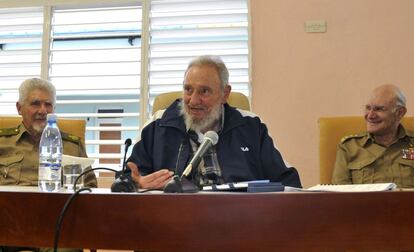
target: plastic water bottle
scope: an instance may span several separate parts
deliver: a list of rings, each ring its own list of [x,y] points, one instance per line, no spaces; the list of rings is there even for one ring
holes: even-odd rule
[[[39,161],[38,186],[41,191],[50,192],[58,192],[61,188],[61,182],[62,160],[62,154],[63,148],[61,135],[57,125],[57,116],[54,114],[47,114],[47,124],[44,129],[41,138],[39,146]]]

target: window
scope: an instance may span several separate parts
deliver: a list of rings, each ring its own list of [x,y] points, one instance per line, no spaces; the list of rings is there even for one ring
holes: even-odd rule
[[[158,0],[151,2],[151,17],[150,24],[151,36],[150,45],[149,92],[151,99],[162,92],[182,90],[183,74],[190,60],[194,57],[200,55],[220,55],[229,70],[230,77],[229,81],[233,90],[241,92],[249,97],[248,31],[247,0],[210,0],[188,1],[174,1]]]
[[[141,56],[141,33],[142,8],[139,4],[130,6],[110,6],[90,8],[52,8],[52,22],[49,78],[56,87],[58,104],[56,112],[60,117],[83,118],[87,120],[86,146],[89,157],[97,158],[96,166],[104,162],[106,167],[114,164],[116,168],[121,163],[122,155],[119,147],[125,142],[121,139],[130,138],[136,140],[139,127],[140,72]]]
[[[81,118],[87,120],[86,140],[88,156],[97,159],[96,166],[119,168],[123,155],[122,146],[126,138],[137,139],[140,127],[145,123],[151,109],[152,100],[157,94],[169,91],[181,90],[184,71],[189,61],[195,56],[205,54],[220,55],[229,69],[232,88],[249,96],[250,92],[249,79],[248,16],[247,0],[149,0],[139,1],[127,0],[115,1],[107,0],[98,5],[93,1],[66,0],[64,5],[59,1],[50,0],[48,6],[20,7],[10,8],[10,2],[5,9],[0,2],[0,99],[0,114],[16,115],[15,103],[17,99],[17,88],[24,79],[31,77],[40,77],[50,79],[57,88],[57,105],[56,112],[60,117],[71,118]]]
[[[0,9],[0,84],[1,88],[0,93],[0,98],[1,114],[17,114],[15,103],[18,98],[18,94],[17,89],[19,85],[24,79],[32,77],[39,77],[41,70],[41,55],[42,41],[43,19],[43,8],[39,7],[35,8],[18,8],[10,9],[8,8]]]

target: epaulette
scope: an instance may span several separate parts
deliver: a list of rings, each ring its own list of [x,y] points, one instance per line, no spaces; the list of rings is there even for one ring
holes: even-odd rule
[[[80,137],[70,134],[62,132],[61,134],[62,138],[62,140],[64,140],[68,141],[78,144],[82,143],[81,142],[81,141]]]
[[[365,132],[361,133],[348,135],[342,138],[340,142],[343,143],[348,140],[351,139],[356,138],[360,138],[365,136],[368,134]]]
[[[3,128],[5,129],[0,129],[0,136],[10,136],[19,134],[20,131],[19,128]]]

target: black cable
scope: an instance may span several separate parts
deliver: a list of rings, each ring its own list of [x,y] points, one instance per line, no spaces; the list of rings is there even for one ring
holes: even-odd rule
[[[79,179],[80,178],[85,175],[85,174],[95,170],[106,170],[111,171],[116,173],[117,171],[113,169],[109,168],[101,167],[96,167],[98,168],[93,168],[86,170],[79,175],[78,175],[73,184],[74,192],[68,199],[65,203],[65,204],[61,211],[56,225],[54,243],[54,252],[57,252],[57,250],[60,234],[61,227],[65,213],[73,200],[79,193],[83,191],[87,191],[91,192],[92,191],[89,187],[82,188],[76,191],[76,186]],[[157,190],[158,189],[147,189],[145,190],[140,191],[137,193],[143,193],[145,192]]]
[[[73,189],[74,187],[74,193],[69,197],[61,211],[56,225],[54,243],[54,252],[57,252],[57,248],[60,236],[61,225],[63,221],[64,216],[68,208],[73,200],[79,193],[83,191],[87,191],[91,192],[92,190],[91,189],[87,187],[76,190],[76,185],[78,181],[78,179],[85,175],[85,174],[95,170],[107,170],[111,171],[116,172],[116,170],[110,168],[98,167],[97,168],[93,168],[86,170],[79,175],[77,177],[74,182]]]
[[[91,192],[91,189],[86,187],[87,188],[82,188],[72,194],[65,203],[64,208],[63,206],[61,213],[60,211],[59,217],[57,222],[55,231],[54,248],[53,252],[57,252],[57,248],[59,240],[60,234],[61,225],[63,220],[63,218],[69,206],[73,200],[80,192],[84,191],[88,190],[87,191]]]
[[[85,171],[78,175],[74,182],[73,186],[74,190],[76,190],[76,186],[79,179],[80,178],[85,175],[85,174],[95,170],[106,170],[111,171],[116,173],[117,171],[113,169],[109,168],[101,167],[95,167],[97,168],[93,168],[85,170]]]

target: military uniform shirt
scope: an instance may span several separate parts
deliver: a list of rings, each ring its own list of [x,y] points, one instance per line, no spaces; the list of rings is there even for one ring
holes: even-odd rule
[[[414,139],[414,132],[406,131],[401,124],[398,129],[397,141],[387,148],[374,142],[374,138],[367,132],[355,135],[344,137],[338,147],[332,182],[335,184],[355,184],[378,183],[395,182],[399,188],[410,188],[414,187],[414,159],[403,159],[403,151],[413,147]]]
[[[0,129],[0,185],[11,185],[34,186],[38,186],[39,147],[38,144],[34,144],[29,133],[23,124],[21,124],[16,128]],[[79,138],[79,137],[62,132],[61,131],[63,146],[63,154],[81,157],[87,157],[85,149]],[[90,172],[85,175],[84,184],[89,187],[96,187],[97,183],[96,178],[93,172]]]

